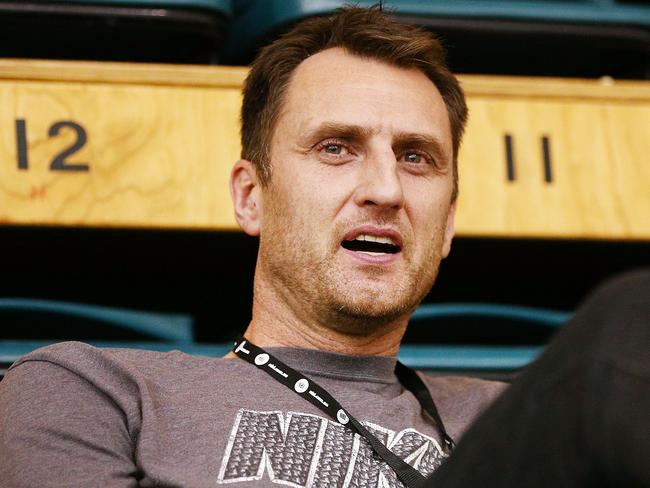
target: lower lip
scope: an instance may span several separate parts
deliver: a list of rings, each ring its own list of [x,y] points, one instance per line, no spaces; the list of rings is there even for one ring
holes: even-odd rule
[[[399,259],[401,252],[399,252],[392,254],[386,254],[372,255],[361,252],[349,250],[341,246],[343,252],[357,260],[368,264],[381,265],[386,265],[391,264]]]

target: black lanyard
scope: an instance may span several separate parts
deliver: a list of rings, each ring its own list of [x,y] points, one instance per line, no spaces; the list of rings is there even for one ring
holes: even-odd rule
[[[417,470],[393,453],[373,435],[332,397],[328,392],[311,379],[291,368],[261,348],[241,336],[235,343],[233,351],[237,356],[256,366],[295,392],[331,417],[366,439],[372,448],[394,471],[405,486],[412,488],[424,486],[428,480]],[[423,410],[428,413],[435,423],[444,445],[445,451],[449,454],[454,446],[454,441],[447,433],[430,393],[416,372],[397,361],[395,372],[400,383],[417,398]]]

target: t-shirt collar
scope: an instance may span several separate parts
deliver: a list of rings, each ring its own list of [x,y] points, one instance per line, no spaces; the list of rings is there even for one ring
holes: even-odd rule
[[[383,383],[393,383],[397,381],[394,373],[396,362],[396,357],[378,356],[367,356],[347,355],[312,349],[307,349],[284,347],[270,347],[266,350],[274,356],[294,369],[309,375],[330,377],[355,381],[365,381]]]

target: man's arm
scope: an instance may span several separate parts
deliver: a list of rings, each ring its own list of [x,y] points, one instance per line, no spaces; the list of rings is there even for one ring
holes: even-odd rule
[[[497,488],[595,487],[650,487],[650,464],[647,459],[650,448],[650,363],[648,354],[650,342],[650,270],[627,273],[603,285],[577,310],[572,319],[554,338],[540,358],[532,364],[468,431],[452,455],[433,476],[428,487],[463,488],[486,487]]]
[[[43,360],[29,360],[12,367],[0,386],[0,484],[10,488],[24,487],[79,487],[100,486],[110,488],[137,487],[137,471],[133,458],[133,445],[127,424],[127,417],[113,399],[90,382],[62,366]]]

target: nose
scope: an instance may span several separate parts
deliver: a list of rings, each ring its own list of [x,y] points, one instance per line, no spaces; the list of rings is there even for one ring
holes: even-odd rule
[[[383,209],[400,209],[404,204],[404,192],[398,169],[398,164],[392,149],[369,154],[364,164],[359,166],[359,182],[355,194],[355,203],[360,206],[376,206]]]

